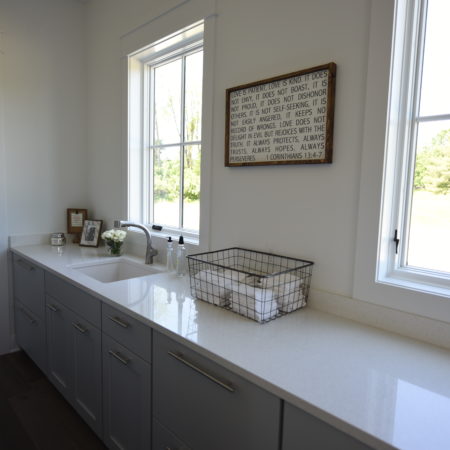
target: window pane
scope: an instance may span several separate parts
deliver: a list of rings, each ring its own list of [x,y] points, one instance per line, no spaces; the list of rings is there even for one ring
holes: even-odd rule
[[[419,124],[418,143],[414,180],[414,187],[412,205],[408,254],[408,265],[428,269],[450,272],[450,135],[450,121],[440,121],[438,122],[427,122]]]
[[[179,210],[180,188],[180,148],[177,146],[165,148],[157,148],[153,150],[153,221],[158,224],[168,226],[179,227]]]
[[[154,135],[152,145],[158,145],[174,143],[179,143],[181,139],[180,135],[181,129],[181,89],[182,59],[177,60],[156,68],[154,71],[154,96],[155,100],[154,113]]]
[[[448,75],[450,72],[450,58],[447,57],[450,44],[450,29],[449,25],[450,9],[450,0],[428,0],[428,9],[426,29],[425,48],[425,52],[422,81],[422,87],[420,111],[420,116],[429,115],[450,114],[450,83],[448,83]]]
[[[189,142],[201,140],[201,122],[202,100],[202,86],[203,64],[203,51],[198,52],[190,55],[186,58],[185,93],[185,141]]]
[[[196,145],[197,146],[185,146],[184,163],[184,180],[183,213],[183,228],[198,231],[199,229],[199,215],[200,193],[200,174],[201,152],[200,146]]]

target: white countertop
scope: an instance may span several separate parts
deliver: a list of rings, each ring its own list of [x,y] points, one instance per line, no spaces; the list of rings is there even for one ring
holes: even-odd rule
[[[104,249],[83,248],[71,245],[64,247],[62,252],[48,245],[30,245],[12,248],[14,252],[30,259],[44,268],[62,277],[113,306],[125,308],[131,314],[156,329],[209,357],[267,390],[376,448],[398,447],[403,449],[440,450],[450,448],[450,352],[446,350],[376,329],[308,308],[297,311],[262,325],[228,311],[191,298],[188,277],[181,279],[166,273],[111,283],[101,283],[67,266],[104,258]]]

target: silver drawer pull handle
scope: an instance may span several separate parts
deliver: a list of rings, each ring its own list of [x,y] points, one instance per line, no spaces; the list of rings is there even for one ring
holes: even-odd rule
[[[26,262],[22,259],[18,259],[17,262],[21,267],[29,271],[34,271],[35,269],[35,267]]]
[[[186,360],[181,353],[176,353],[169,351],[168,354],[177,360],[199,373],[212,381],[228,391],[233,393],[236,390],[229,384],[220,380],[192,363]]]
[[[72,326],[80,332],[84,334],[84,332],[85,334],[88,330],[81,325],[77,323],[73,322],[72,321]]]
[[[112,351],[114,350],[109,350],[109,354],[116,358],[117,359],[122,363],[125,365],[128,365],[130,361],[131,360],[127,358],[122,355],[118,352]]]
[[[58,312],[59,310],[58,308],[51,304],[47,304],[47,308],[54,312]]]
[[[30,324],[35,324],[36,322],[36,321],[24,308],[20,307],[19,306],[20,311],[27,317],[30,322]]]
[[[115,316],[108,316],[109,319],[118,325],[124,328],[129,328],[130,326],[130,324],[126,322]]]

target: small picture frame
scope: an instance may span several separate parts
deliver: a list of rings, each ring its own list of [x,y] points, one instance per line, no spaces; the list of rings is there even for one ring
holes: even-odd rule
[[[101,230],[102,226],[102,220],[85,220],[84,222],[79,245],[89,247],[98,247],[99,243]]]
[[[67,208],[67,230],[68,234],[74,234],[73,243],[79,243],[80,241],[81,234],[83,230],[83,222],[87,219],[88,213],[87,209],[73,208]]]

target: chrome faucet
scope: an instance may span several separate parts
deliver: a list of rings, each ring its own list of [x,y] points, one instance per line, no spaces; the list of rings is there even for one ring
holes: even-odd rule
[[[138,228],[144,231],[146,237],[147,243],[146,249],[145,264],[153,264],[153,257],[158,254],[158,250],[154,248],[153,249],[150,232],[147,227],[142,224],[123,221],[124,220],[114,220],[114,228],[127,227],[133,227]]]

